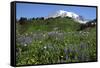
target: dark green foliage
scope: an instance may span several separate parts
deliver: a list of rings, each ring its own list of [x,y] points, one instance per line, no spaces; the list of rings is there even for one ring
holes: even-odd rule
[[[77,30],[81,28],[80,23],[76,22],[71,18],[67,17],[61,18],[62,17],[58,17],[56,18],[48,18],[50,19],[39,18],[28,20],[27,20],[26,24],[23,25],[19,24],[21,22],[17,22],[16,25],[17,26],[16,29],[16,43],[16,64],[19,65],[36,64],[44,64],[57,63],[61,63],[65,62],[66,63],[71,62],[75,62],[92,61],[96,61],[96,26],[88,28],[86,28],[82,30]]]
[[[19,21],[20,25],[22,25],[26,23],[27,22],[27,18],[23,17],[21,17]]]
[[[82,30],[88,28],[95,27],[96,25],[97,19],[93,19],[95,20],[90,21],[85,24],[80,24],[80,29],[78,30]]]

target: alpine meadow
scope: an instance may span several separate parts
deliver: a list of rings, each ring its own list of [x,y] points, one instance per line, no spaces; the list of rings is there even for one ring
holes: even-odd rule
[[[45,17],[44,16],[38,17],[34,17],[34,16],[30,18],[26,16],[27,17],[23,16],[19,17],[19,18],[20,19],[16,18],[16,65],[30,65],[47,64],[64,63],[80,62],[84,62],[95,61],[97,60],[96,45],[97,47],[96,40],[97,39],[96,36],[97,18],[87,20],[82,16],[73,12],[74,11],[69,12],[62,10],[61,10],[56,11],[56,12]],[[42,14],[41,12],[40,10],[40,14]],[[39,9],[38,7],[37,9]]]

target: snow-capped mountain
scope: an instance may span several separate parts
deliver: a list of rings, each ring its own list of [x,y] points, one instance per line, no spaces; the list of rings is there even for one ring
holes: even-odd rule
[[[73,12],[63,11],[65,10],[60,10],[55,12],[51,14],[50,14],[46,17],[44,18],[48,19],[46,18],[50,18],[63,17],[70,17],[74,19],[74,20],[79,22],[82,23],[86,23],[87,21],[81,16]]]

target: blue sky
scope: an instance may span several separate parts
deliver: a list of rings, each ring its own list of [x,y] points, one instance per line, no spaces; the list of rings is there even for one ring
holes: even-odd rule
[[[96,8],[94,7],[84,7],[74,6],[70,6],[56,5],[51,5],[37,4],[22,3],[17,3],[16,6],[16,15],[18,20],[20,17],[34,18],[32,17],[44,17],[49,15],[47,14],[52,14],[50,13],[55,12],[59,10],[63,10],[76,13],[77,14],[82,16],[86,19],[92,19],[96,18]]]

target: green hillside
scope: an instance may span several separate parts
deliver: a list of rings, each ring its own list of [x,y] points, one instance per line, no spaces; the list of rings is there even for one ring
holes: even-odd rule
[[[17,21],[16,26],[16,45],[16,61],[17,65],[35,64],[43,64],[60,63],[76,62],[91,61],[96,61],[96,26],[91,27],[87,27],[81,30],[80,29],[82,24],[79,23],[75,21],[71,18],[67,17],[61,18],[62,17],[58,17],[56,18],[48,18],[50,19],[38,18],[34,19],[22,20]]]
[[[30,20],[25,23],[27,24],[22,25],[20,28],[18,27],[20,33],[22,34],[23,33],[27,33],[35,31],[36,33],[38,30],[43,31],[48,31],[46,32],[51,31],[52,31],[56,29],[57,27],[57,31],[68,31],[66,32],[71,31],[77,31],[75,30],[79,29],[79,25],[81,25],[79,23],[74,21],[73,19],[66,17],[67,18],[63,18],[57,17],[59,18],[56,18],[52,19],[54,18],[43,20]],[[17,23],[17,25],[18,25],[18,24]],[[21,30],[20,31],[20,29],[21,29]]]

